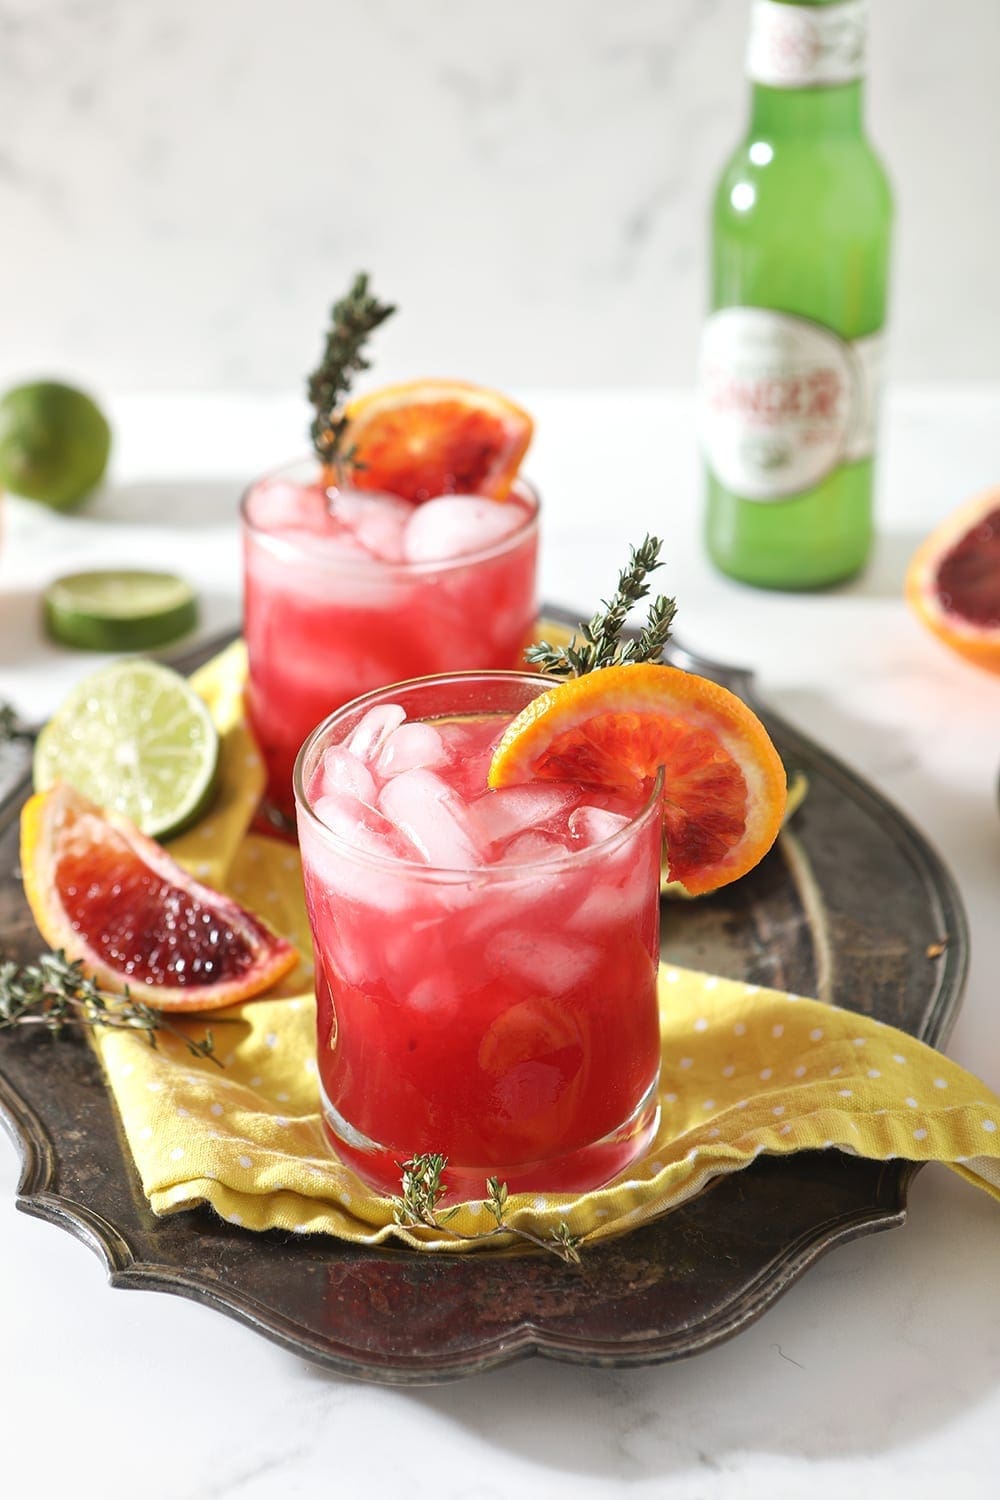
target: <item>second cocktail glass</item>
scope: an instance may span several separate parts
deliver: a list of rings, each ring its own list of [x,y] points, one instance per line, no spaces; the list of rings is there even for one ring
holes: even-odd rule
[[[535,623],[539,499],[530,485],[518,479],[505,501],[447,495],[417,506],[394,497],[324,489],[315,460],[304,460],[252,484],[242,502],[244,549],[244,626],[249,662],[246,711],[267,766],[269,811],[290,823],[293,816],[292,771],[298,749],[309,733],[329,712],[368,691],[405,678],[455,670],[517,668]]]

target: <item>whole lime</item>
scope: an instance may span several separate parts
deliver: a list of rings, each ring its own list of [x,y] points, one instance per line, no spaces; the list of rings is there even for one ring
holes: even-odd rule
[[[0,484],[13,492],[61,511],[78,505],[103,477],[110,452],[111,431],[103,412],[88,394],[71,386],[54,381],[38,381],[12,388],[0,400]]]

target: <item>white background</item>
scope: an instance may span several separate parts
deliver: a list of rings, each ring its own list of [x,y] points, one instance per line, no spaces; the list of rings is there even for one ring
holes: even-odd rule
[[[502,385],[690,384],[704,299],[707,203],[715,176],[744,126],[748,90],[742,75],[748,0],[269,0],[0,0],[0,382],[37,372],[61,372],[102,389],[215,388],[296,391],[315,356],[327,306],[361,265],[405,312],[378,340],[379,371],[387,376],[445,372]],[[997,376],[1000,113],[995,104],[1000,12],[995,0],[873,0],[869,122],[895,183],[898,212],[890,371],[901,382]]]

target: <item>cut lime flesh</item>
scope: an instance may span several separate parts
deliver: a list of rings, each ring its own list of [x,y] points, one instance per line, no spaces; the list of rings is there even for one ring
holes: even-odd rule
[[[33,763],[35,789],[42,792],[58,782],[65,782],[106,810],[123,813],[150,836],[162,840],[185,830],[207,810],[214,794],[219,758],[219,737],[205,703],[179,674],[156,662],[133,659],[120,661],[87,676],[71,692],[38,736]]]
[[[46,591],[44,602],[45,628],[58,642],[82,649],[139,651],[172,642],[195,627],[199,616],[196,595],[189,584],[172,574],[139,570],[100,570],[72,574],[55,580]]]

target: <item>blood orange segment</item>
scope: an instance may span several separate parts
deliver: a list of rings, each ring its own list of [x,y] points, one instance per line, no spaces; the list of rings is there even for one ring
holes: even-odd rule
[[[928,537],[915,554],[907,571],[905,590],[908,601],[921,620],[951,649],[986,670],[1000,673],[1000,487],[995,487],[963,505]]]
[[[651,791],[659,767],[664,769],[663,806],[665,848],[671,876],[691,894],[703,894],[739,878],[760,861],[778,835],[786,800],[786,780],[783,765],[762,723],[738,697],[707,679],[663,665],[638,664],[601,669],[560,684],[536,699],[508,726],[492,761],[488,782],[493,788],[540,779],[574,780],[612,788],[637,797]]]
[[[233,900],[198,883],[126,818],[105,815],[98,807],[62,783],[29,799],[21,816],[21,859],[26,897],[43,938],[53,948],[61,948],[105,988],[120,993],[127,985],[135,996],[162,1010],[213,1010],[247,999],[271,987],[295,965],[299,956],[293,946]]]
[[[356,488],[391,492],[417,504],[443,494],[477,494],[500,500],[506,498],[531,439],[534,425],[529,414],[498,392],[459,381],[426,379],[376,390],[354,401],[347,409],[349,424],[343,443],[344,452],[352,452],[357,465],[350,477]]]

